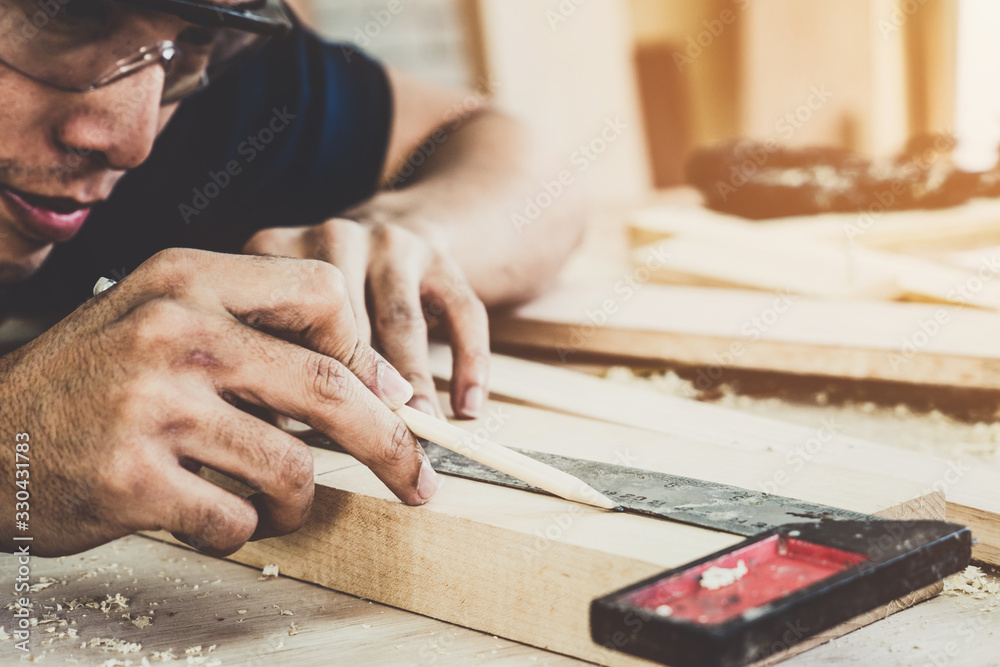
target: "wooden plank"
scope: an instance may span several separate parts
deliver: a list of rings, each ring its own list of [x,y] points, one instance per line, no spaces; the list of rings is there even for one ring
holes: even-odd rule
[[[739,368],[800,374],[1000,390],[1000,352],[993,334],[1000,326],[1000,315],[982,310],[935,304],[819,300],[794,295],[645,283],[653,274],[639,266],[625,279],[599,287],[563,286],[507,315],[495,317],[490,330],[497,343],[554,350],[562,361],[572,361],[577,353],[606,354],[624,359],[657,360],[722,369]]]
[[[633,241],[667,237],[635,249],[631,256],[635,265],[649,265],[650,254],[669,255],[669,260],[654,267],[651,277],[658,282],[790,291],[809,296],[905,300],[966,305],[995,310],[1000,308],[1000,281],[991,280],[1000,270],[1000,263],[986,264],[982,261],[974,267],[949,266],[929,260],[886,252],[851,242],[841,229],[836,237],[832,233],[816,234],[812,219],[805,219],[803,224],[783,223],[775,225],[754,223],[708,211],[700,207],[671,207],[664,211],[649,210],[632,215],[629,234]]]
[[[628,228],[633,244],[642,245],[679,234],[705,232],[708,224],[730,235],[752,227],[758,235],[774,234],[781,238],[793,237],[827,243],[854,243],[877,250],[908,253],[949,250],[961,250],[1000,244],[1000,199],[976,199],[959,206],[944,209],[885,212],[878,210],[808,216],[800,216],[751,222],[737,216],[723,214],[695,206],[685,205],[651,207],[632,212],[628,217]]]
[[[889,300],[902,297],[904,293],[892,270],[873,262],[856,263],[841,249],[813,243],[779,244],[755,238],[747,242],[714,234],[712,239],[681,236],[638,248],[632,254],[634,267],[650,266],[652,280],[668,284],[712,286],[786,292],[825,298],[857,298]],[[650,257],[655,255],[665,259],[653,266]],[[946,269],[961,273],[961,269]]]
[[[902,33],[898,30],[880,30],[879,19],[890,20],[895,0],[843,0],[825,3],[804,3],[793,0],[772,0],[762,3],[748,3],[739,24],[742,31],[740,64],[743,75],[739,111],[742,121],[742,135],[758,139],[774,138],[793,145],[843,145],[871,155],[884,156],[897,153],[908,139],[906,83]],[[824,91],[825,95],[808,99],[812,90]]]
[[[996,494],[1000,478],[968,461],[943,459],[920,453],[910,452],[839,434],[835,423],[818,424],[815,430],[695,401],[676,398],[639,387],[628,386],[549,366],[494,354],[491,372],[491,391],[497,395],[574,414],[676,436],[693,443],[724,443],[729,448],[776,456],[770,474],[756,479],[756,489],[782,494],[814,466],[836,466],[859,472],[875,472],[946,493],[948,519],[970,526],[979,542],[974,548],[974,557],[989,564],[1000,564],[1000,494]],[[451,370],[449,349],[439,345],[432,347],[431,363],[436,377],[449,379]],[[714,465],[723,470],[727,464],[717,457]],[[717,472],[705,471],[706,479]]]
[[[335,589],[539,647],[607,665],[649,664],[594,644],[588,637],[589,601],[619,587],[741,541],[736,536],[639,516],[606,512],[551,497],[447,477],[432,502],[422,508],[407,508],[394,499],[373,474],[345,455],[317,451],[323,468],[340,468],[317,476],[317,496],[308,524],[295,535],[248,545],[232,558],[257,567],[276,562],[283,573]],[[482,429],[499,442],[594,460],[622,462],[623,456],[649,470],[682,471],[701,478],[727,480],[749,488],[770,471],[772,457],[710,445],[694,447],[684,439],[492,401],[483,420],[457,423],[473,434]],[[920,486],[863,473],[814,465],[789,487],[804,499],[897,518],[939,518],[942,513],[942,494],[923,491]]]

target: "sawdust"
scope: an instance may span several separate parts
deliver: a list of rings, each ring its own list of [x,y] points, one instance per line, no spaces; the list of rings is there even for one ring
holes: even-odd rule
[[[113,638],[104,638],[96,637],[81,645],[80,649],[92,648],[96,648],[104,651],[125,654],[139,653],[142,648],[141,644]]]
[[[655,612],[658,616],[665,617],[670,617],[673,613],[673,609],[669,605],[663,604],[656,607]]]
[[[944,594],[953,596],[966,595],[978,600],[990,600],[1000,606],[1000,582],[989,576],[978,567],[969,565],[964,571],[947,578],[944,583]]]
[[[136,627],[140,629],[144,629],[152,624],[152,618],[149,616],[139,616],[134,619],[131,619],[131,623]]]
[[[279,566],[276,564],[266,564],[262,571],[262,577],[259,577],[259,580],[265,580],[269,578],[275,578],[279,577]]]
[[[214,644],[205,649],[199,645],[185,649],[186,663],[190,665],[203,665],[206,667],[216,667],[222,664],[221,660],[209,656],[217,648]]]
[[[731,585],[743,578],[749,571],[744,560],[740,559],[735,568],[712,567],[704,571],[701,576],[700,583],[701,588],[714,591]]]
[[[161,662],[169,662],[173,661],[178,660],[178,656],[170,650],[166,651],[153,651],[150,659],[154,661]]]
[[[839,386],[837,400],[830,399],[832,390],[807,390],[780,398],[764,393],[753,396],[741,393],[733,385],[724,383],[714,386],[708,391],[698,391],[695,381],[684,378],[673,370],[632,369],[627,367],[611,367],[602,374],[609,380],[655,390],[671,396],[701,400],[739,411],[815,428],[827,419],[837,425],[837,433],[862,438],[908,450],[954,459],[967,457],[994,467],[1000,472],[1000,409],[992,415],[979,414],[980,421],[968,421],[951,416],[938,409],[919,409],[903,403],[880,405],[870,400],[844,398],[850,391]]]
[[[109,595],[103,600],[99,600],[89,597],[76,598],[65,603],[68,610],[73,611],[83,608],[95,609],[107,614],[123,611],[129,607],[129,599],[118,593],[113,596]]]

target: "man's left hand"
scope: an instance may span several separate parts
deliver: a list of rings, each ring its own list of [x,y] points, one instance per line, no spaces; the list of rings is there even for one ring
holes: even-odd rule
[[[441,319],[449,332],[454,361],[451,388],[451,405],[456,416],[471,418],[478,416],[485,402],[489,368],[489,338],[486,308],[474,292],[456,263],[442,250],[400,225],[381,223],[361,223],[344,219],[334,219],[316,226],[265,229],[255,234],[244,247],[244,253],[321,260],[332,264],[344,273],[360,339],[372,343],[413,386],[415,394],[409,405],[432,415],[443,417],[429,363],[428,323]]]

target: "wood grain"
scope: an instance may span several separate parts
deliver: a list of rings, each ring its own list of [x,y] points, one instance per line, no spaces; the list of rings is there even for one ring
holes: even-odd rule
[[[601,286],[564,286],[491,322],[491,334],[497,343],[556,351],[561,361],[573,361],[579,353],[601,354],[628,360],[656,360],[718,369],[739,368],[787,373],[995,390],[1000,388],[1000,351],[993,332],[1000,330],[1000,314],[975,309],[938,304],[822,300],[794,295],[737,290],[635,283],[634,287],[622,281]]]
[[[1000,258],[981,258],[974,267],[951,265],[878,248],[890,238],[902,234],[909,240],[937,230],[948,230],[948,237],[938,234],[938,253],[956,238],[956,224],[949,224],[943,212],[915,211],[891,213],[892,221],[872,219],[871,228],[862,214],[839,214],[760,222],[752,222],[693,206],[673,206],[637,211],[630,216],[629,236],[632,243],[643,243],[631,254],[634,266],[651,266],[650,256],[665,256],[670,258],[653,266],[651,278],[659,282],[787,291],[808,296],[918,301],[957,304],[993,310],[1000,309],[1000,280],[992,280],[1000,270]],[[971,214],[966,226],[992,226],[992,233],[997,235],[1000,212],[988,206],[989,215]],[[957,207],[957,211],[977,211],[974,207]],[[960,236],[967,241],[970,229]]]
[[[987,563],[1000,564],[1000,481],[995,474],[969,461],[943,459],[921,453],[911,452],[840,434],[835,422],[817,424],[813,429],[694,401],[672,397],[647,389],[615,383],[571,371],[494,354],[491,370],[491,390],[494,394],[559,411],[673,436],[693,444],[688,453],[703,467],[699,474],[709,480],[726,468],[725,456],[702,456],[703,448],[711,443],[758,456],[774,456],[767,474],[755,478],[756,489],[793,496],[787,490],[805,475],[822,487],[823,466],[835,466],[864,474],[872,472],[944,492],[947,499],[947,518],[970,526],[979,542],[974,548],[974,557]],[[450,351],[439,345],[432,347],[431,362],[435,376],[442,379],[451,377]],[[669,470],[681,475],[682,456],[672,457]],[[722,483],[739,483],[714,477]]]
[[[646,664],[596,645],[589,639],[588,608],[590,600],[632,582],[739,542],[736,536],[633,515],[610,513],[555,498],[448,477],[431,503],[421,509],[402,506],[366,467],[345,464],[354,460],[342,454],[316,452],[323,468],[334,470],[317,476],[317,496],[309,523],[293,536],[251,544],[232,557],[237,561],[259,567],[274,561],[290,576],[514,640],[607,665]],[[482,430],[501,443],[595,460],[626,462],[639,467],[733,483],[750,488],[769,478],[779,461],[771,455],[744,452],[718,444],[706,444],[511,404],[491,402],[483,420],[456,423],[471,433]],[[815,465],[787,484],[788,495],[863,512],[902,518],[939,518],[942,514],[942,497],[916,485],[869,474]]]

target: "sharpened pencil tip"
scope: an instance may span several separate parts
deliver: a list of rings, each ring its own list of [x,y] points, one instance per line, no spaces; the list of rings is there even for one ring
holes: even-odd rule
[[[608,510],[615,510],[618,506],[615,502],[595,490],[597,496],[592,500],[588,499],[588,503],[596,507]]]

